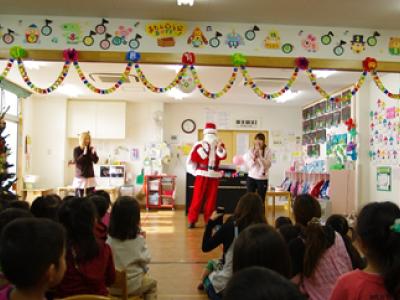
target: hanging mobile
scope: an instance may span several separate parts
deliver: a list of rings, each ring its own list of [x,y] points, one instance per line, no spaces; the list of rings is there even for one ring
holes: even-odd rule
[[[322,36],[321,37],[321,43],[324,45],[328,45],[332,42],[332,38],[334,35],[332,31],[329,31],[328,33]]]
[[[100,41],[100,47],[104,50],[106,50],[110,48],[111,44],[110,37],[111,39],[112,35],[108,33],[107,32],[104,39]]]
[[[256,32],[261,30],[260,29],[259,27],[255,25],[252,29],[246,31],[245,34],[245,38],[249,41],[250,41],[254,40],[256,36]]]
[[[41,29],[41,33],[45,36],[49,36],[51,35],[53,30],[51,26],[49,25],[53,23],[53,21],[51,20],[47,19],[45,20],[45,24]]]
[[[93,35],[96,35],[96,32],[92,30],[91,30],[89,34],[90,35],[85,36],[83,39],[83,44],[88,47],[93,45],[94,44],[94,40]]]
[[[367,39],[367,44],[372,47],[377,45],[377,41],[378,43],[377,37],[381,36],[379,32],[375,31],[371,37],[370,35]]]
[[[220,37],[224,36],[219,32],[217,31],[214,37],[209,40],[209,43],[211,47],[216,48],[220,46],[221,40],[220,42]]]
[[[104,34],[107,30],[106,26],[104,26],[110,22],[107,19],[103,18],[101,24],[98,24],[95,28],[96,33],[102,35],[100,34]]]
[[[11,30],[12,29],[7,29],[7,33],[5,33],[2,37],[3,42],[6,44],[12,44],[14,42],[15,38],[15,31]]]
[[[139,40],[143,37],[139,34],[136,34],[135,38],[130,40],[129,43],[129,47],[134,50],[139,48],[140,46],[140,42]]]
[[[293,46],[293,45],[289,43],[286,43],[282,45],[282,49],[281,47],[283,53],[288,54],[292,52],[294,47]]]
[[[343,54],[345,50],[343,46],[347,44],[345,41],[341,40],[339,44],[333,48],[333,51],[336,56],[339,56],[343,55]]]

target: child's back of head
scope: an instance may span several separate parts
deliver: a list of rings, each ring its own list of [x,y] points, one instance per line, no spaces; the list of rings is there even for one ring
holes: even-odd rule
[[[40,218],[46,218],[54,220],[58,220],[58,211],[59,207],[61,204],[61,200],[59,196],[55,195],[48,195],[46,196],[41,196],[36,198],[33,202],[31,208],[31,212],[35,217]]]
[[[291,241],[295,239],[301,234],[301,230],[299,226],[291,225],[282,225],[278,230],[278,231],[282,236],[286,242],[287,244]]]
[[[293,224],[291,219],[288,217],[280,216],[282,217],[278,217],[275,221],[275,229],[279,229],[281,227],[285,225],[291,225]]]
[[[111,204],[109,198],[107,198],[103,195],[99,194],[96,194],[96,193],[92,195],[88,198],[92,201],[96,208],[97,216],[99,222],[100,222],[107,212]]]
[[[18,208],[8,208],[1,212],[0,213],[0,233],[7,224],[16,219],[21,218],[33,218],[33,215],[28,211],[24,209]]]
[[[398,206],[392,202],[368,203],[361,211],[357,220],[357,233],[361,242],[362,251],[365,253],[368,263],[375,267],[379,273],[383,276],[386,289],[392,295],[393,299],[400,299],[400,210]]]
[[[31,291],[35,289],[42,290],[46,288],[55,286],[61,281],[65,271],[65,259],[64,255],[65,241],[65,232],[61,225],[55,222],[50,220],[30,218],[22,218],[11,222],[3,229],[0,240],[0,263],[5,277],[21,291]]]
[[[30,206],[28,202],[26,201],[18,200],[14,200],[10,202],[9,205],[10,208],[18,208],[26,210],[30,211],[28,210],[30,210]]]
[[[275,272],[266,268],[258,267],[251,267],[235,273],[229,282],[224,292],[223,300],[304,300],[306,299],[299,291],[296,286],[287,279]]]
[[[235,243],[233,259],[233,273],[252,266],[258,266],[268,268],[277,272],[285,277],[289,277],[291,272],[291,266],[288,248],[285,242],[279,233],[271,226],[264,224],[259,224],[250,226],[241,232]]]
[[[139,233],[140,229],[140,206],[138,202],[135,198],[127,196],[122,196],[117,199],[112,208],[110,219],[109,235],[114,238],[124,241],[130,239],[135,239]]]

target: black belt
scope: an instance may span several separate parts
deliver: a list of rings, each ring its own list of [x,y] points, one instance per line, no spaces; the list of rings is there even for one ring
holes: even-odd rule
[[[209,166],[202,164],[201,165],[200,163],[199,168],[204,169],[212,170],[217,171],[218,171],[218,168],[216,167]]]

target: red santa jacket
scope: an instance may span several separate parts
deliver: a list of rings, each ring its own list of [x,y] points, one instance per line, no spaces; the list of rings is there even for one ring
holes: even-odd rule
[[[227,153],[223,145],[222,151],[216,147],[218,146],[211,147],[210,144],[204,141],[200,141],[194,145],[188,158],[188,172],[196,176],[199,176],[215,178],[220,178],[222,175],[219,169],[220,161],[224,160],[227,156]]]

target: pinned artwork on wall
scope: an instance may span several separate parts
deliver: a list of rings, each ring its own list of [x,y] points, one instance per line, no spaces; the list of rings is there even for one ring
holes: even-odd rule
[[[256,32],[260,31],[260,28],[256,25],[251,29],[247,30],[245,33],[245,38],[249,41],[253,41],[256,37]]]
[[[221,39],[220,39],[223,35],[223,34],[217,31],[216,30],[214,37],[210,38],[209,43],[210,46],[214,48],[218,48],[221,44]]]
[[[108,50],[109,49],[111,45],[111,41],[110,40],[112,37],[112,35],[108,33],[106,33],[104,37],[105,38],[101,40],[99,44],[100,48],[104,50]]]
[[[5,44],[9,45],[12,44],[15,40],[16,32],[13,30],[8,28],[5,34],[4,32],[2,36],[2,40]]]
[[[389,45],[388,49],[390,54],[392,55],[399,56],[400,54],[400,37],[390,37],[389,41]]]
[[[354,35],[353,34],[353,38],[351,41],[351,49],[355,54],[359,54],[366,50],[364,39],[364,35],[358,34]]]
[[[82,32],[80,24],[76,23],[66,23],[62,25],[63,35],[66,40],[67,44],[71,44],[76,45],[74,44],[79,44],[82,38]]]
[[[184,23],[169,21],[165,21],[167,22],[163,22],[151,23],[147,24],[145,28],[147,34],[153,37],[157,38],[157,45],[160,47],[174,47],[176,43],[175,38],[179,37],[186,33],[186,24]]]
[[[89,35],[85,36],[84,35],[83,42],[84,45],[89,47],[93,45],[94,43],[94,37],[96,34],[96,32],[92,30],[89,33]]]
[[[109,21],[107,19],[103,18],[100,24],[96,25],[95,30],[96,33],[100,35],[104,34],[108,31],[107,30],[106,24],[109,24]]]
[[[286,43],[282,45],[281,49],[283,53],[288,54],[289,54],[294,50],[294,46],[290,43]]]
[[[120,46],[121,44],[126,45],[127,43],[128,38],[131,34],[133,32],[133,28],[131,27],[120,25],[116,31],[115,30],[115,34],[112,40],[112,44],[116,46]]]
[[[340,56],[344,54],[345,50],[344,46],[347,44],[344,40],[342,40],[333,48],[333,52],[336,56]]]
[[[237,48],[241,45],[244,45],[244,40],[242,36],[234,30],[233,31],[227,34],[225,44],[228,45],[229,48]]]
[[[271,30],[268,34],[264,41],[264,45],[266,49],[277,50],[281,47],[281,42],[280,35],[279,31],[275,30]]]
[[[334,35],[332,31],[329,31],[328,33],[321,36],[321,43],[324,45],[330,45],[332,41],[332,38]]]
[[[25,42],[31,44],[35,44],[39,42],[40,32],[38,26],[35,24],[31,24],[25,31]]]
[[[368,46],[373,47],[377,45],[378,41],[377,37],[380,37],[381,36],[379,32],[375,31],[372,35],[367,38],[367,42]]]
[[[384,191],[389,192],[391,191],[392,179],[392,167],[382,166],[381,167],[377,167],[376,175],[377,181],[377,191]]]
[[[203,47],[208,44],[208,40],[203,33],[200,27],[195,27],[192,33],[189,37],[187,41],[187,44],[191,44],[194,48],[198,48]]]
[[[317,52],[319,49],[319,44],[317,39],[315,35],[313,34],[308,34],[307,36],[302,39],[301,44],[303,49],[309,52]]]
[[[46,19],[45,22],[45,26],[44,24],[41,28],[41,32],[43,36],[50,36],[52,34],[53,30],[51,26],[50,26],[53,22],[52,20]]]

